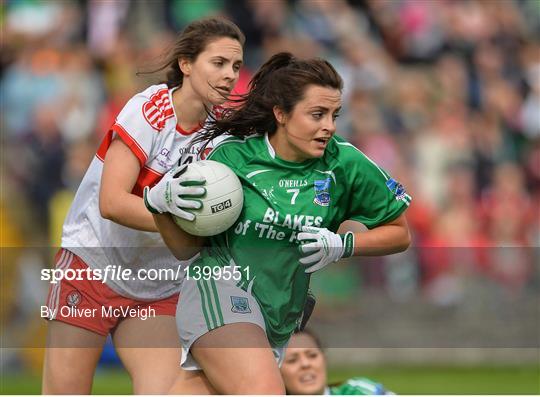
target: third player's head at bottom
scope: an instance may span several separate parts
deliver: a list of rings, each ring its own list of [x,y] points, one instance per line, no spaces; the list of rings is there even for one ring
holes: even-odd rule
[[[394,393],[388,391],[380,384],[365,378],[357,377],[341,382],[332,385],[328,385],[327,374],[327,360],[321,344],[317,336],[308,329],[295,333],[290,339],[284,360],[281,367],[281,371],[287,394],[304,395],[335,395],[339,394],[354,395],[390,395]]]

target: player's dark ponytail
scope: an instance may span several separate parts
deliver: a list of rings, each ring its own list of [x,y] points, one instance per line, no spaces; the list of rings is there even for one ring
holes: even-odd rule
[[[294,56],[290,53],[286,52],[280,52],[271,57],[265,64],[263,64],[253,77],[250,82],[249,87],[251,92],[258,89],[262,89],[266,88],[268,84],[273,72],[278,69],[286,67],[295,60]]]
[[[250,82],[250,92],[232,101],[233,106],[225,110],[220,118],[215,119],[210,122],[205,132],[200,134],[197,140],[209,141],[218,136],[224,134],[245,137],[250,135],[266,133],[273,134],[277,128],[277,123],[273,111],[274,107],[278,107],[286,113],[290,113],[298,102],[302,100],[306,89],[308,85],[316,85],[342,90],[342,79],[329,62],[318,58],[299,60],[289,53],[283,52],[274,55],[259,69]]]

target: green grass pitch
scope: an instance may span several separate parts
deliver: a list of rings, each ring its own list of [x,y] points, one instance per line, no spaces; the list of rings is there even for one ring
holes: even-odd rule
[[[418,366],[362,367],[332,368],[329,373],[329,382],[336,382],[355,376],[364,376],[382,383],[389,389],[398,394],[529,394],[540,394],[540,364],[536,365],[510,366],[469,366]],[[123,370],[102,368],[96,375],[93,391],[94,394],[131,394],[131,390],[129,378]],[[41,377],[21,374],[3,373],[0,380],[0,394],[38,394],[40,390]]]

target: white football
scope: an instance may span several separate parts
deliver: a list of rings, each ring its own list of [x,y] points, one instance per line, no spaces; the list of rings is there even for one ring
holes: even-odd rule
[[[193,235],[200,236],[211,236],[216,235],[226,230],[233,225],[240,215],[243,205],[243,192],[241,182],[235,173],[227,166],[221,163],[210,160],[202,160],[189,164],[184,176],[203,176],[206,181],[206,195],[200,199],[203,204],[202,208],[198,210],[189,210],[196,215],[195,221],[188,221],[173,215],[174,222],[185,231]]]

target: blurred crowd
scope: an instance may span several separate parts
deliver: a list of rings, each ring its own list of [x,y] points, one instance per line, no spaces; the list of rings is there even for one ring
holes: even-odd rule
[[[1,0],[0,5],[1,44],[0,69],[2,151],[0,208],[3,246],[58,246],[64,214],[100,141],[129,97],[164,76],[151,73],[175,38],[175,34],[193,19],[216,14],[227,16],[237,23],[247,36],[244,66],[237,91],[245,91],[252,72],[274,52],[285,50],[302,57],[321,56],[331,61],[345,80],[344,109],[338,121],[338,131],[407,187],[413,201],[407,214],[413,235],[413,247],[403,257],[367,261],[353,273],[367,285],[386,285],[404,279],[403,269],[408,269],[413,291],[421,290],[438,303],[451,302],[456,293],[455,278],[478,274],[511,291],[520,291],[538,282],[533,254],[526,247],[540,246],[540,1],[534,0],[57,0]],[[396,282],[398,295],[407,291],[406,282]]]

